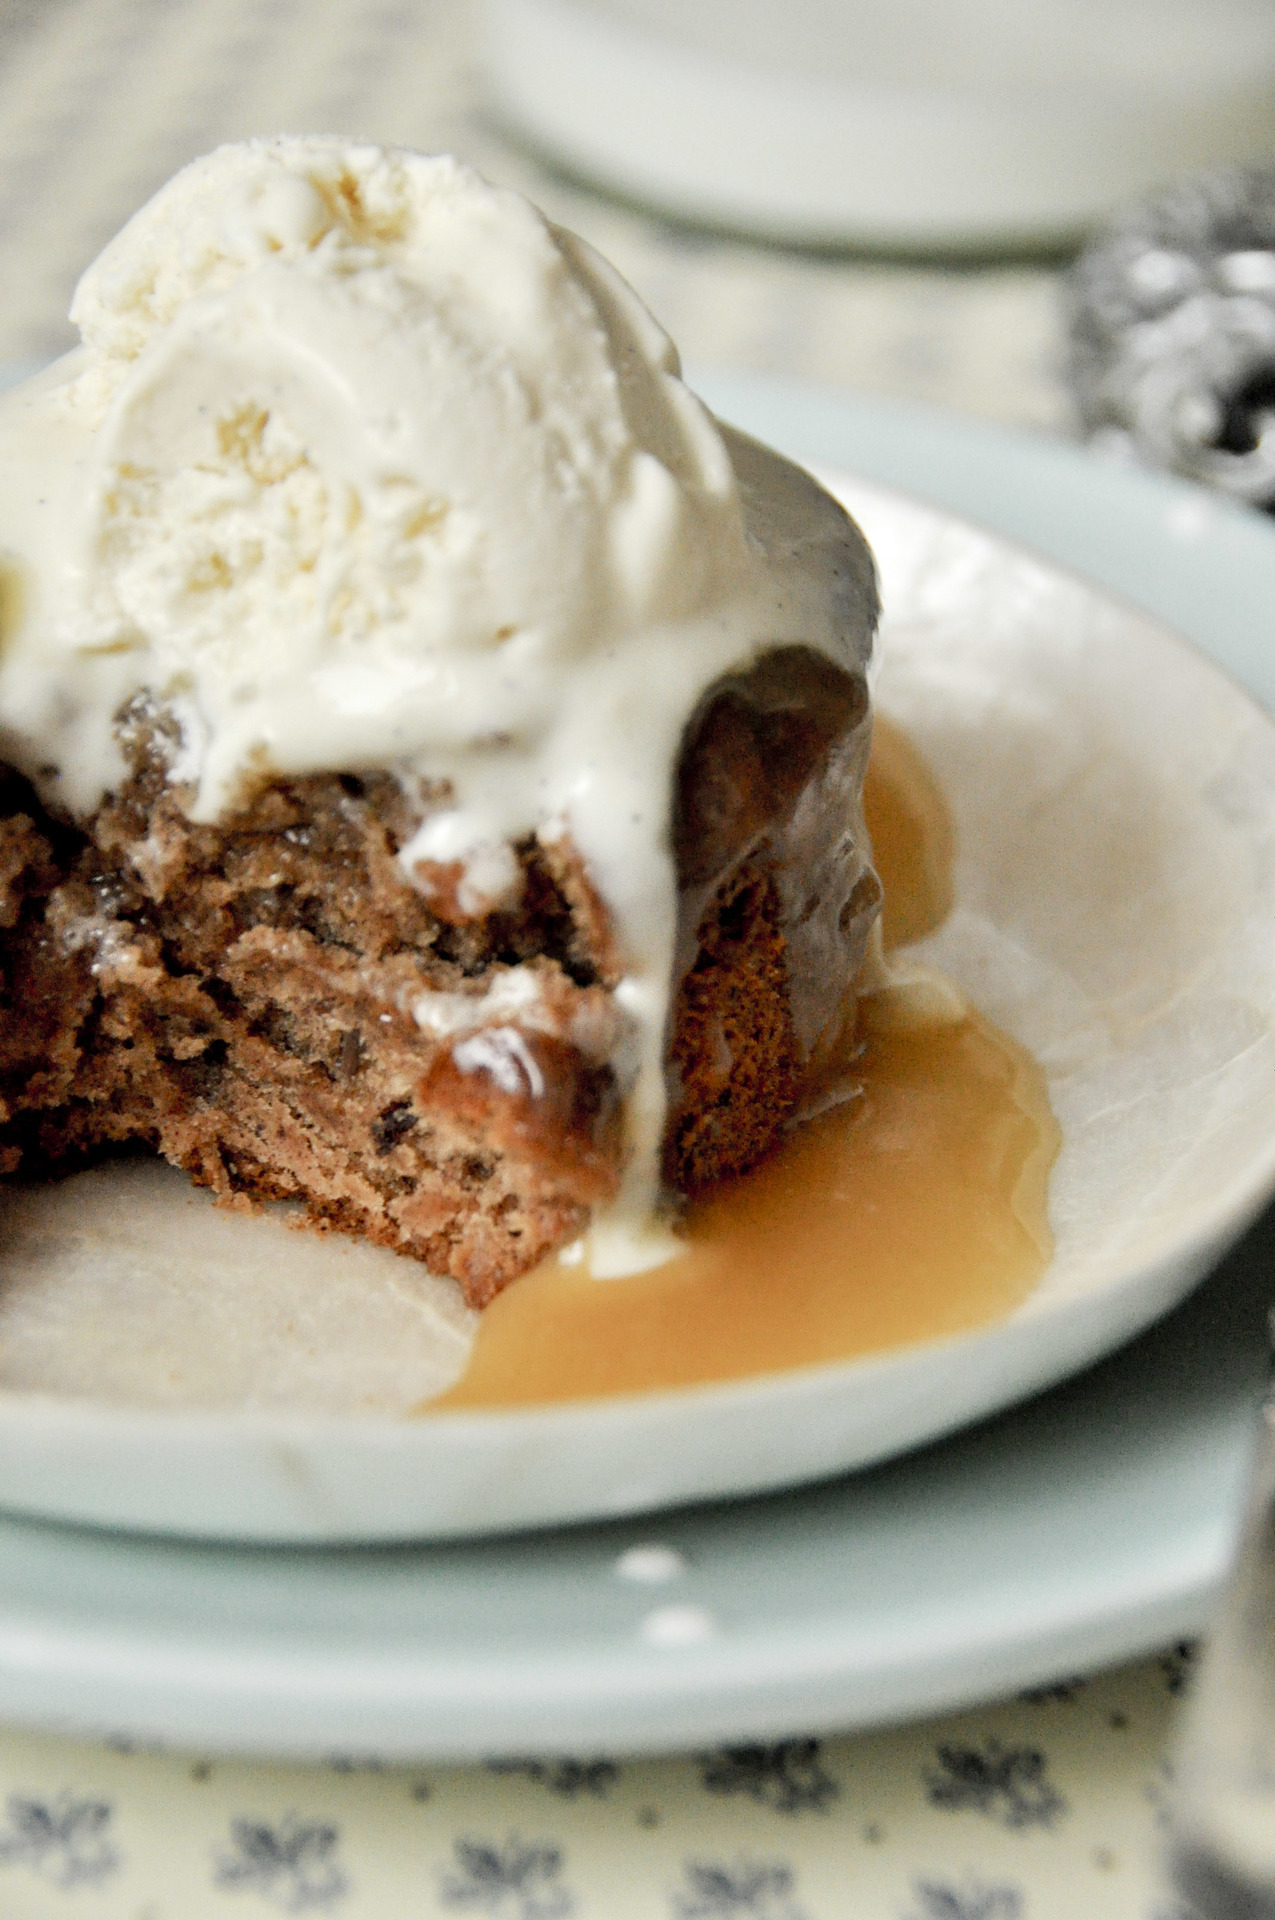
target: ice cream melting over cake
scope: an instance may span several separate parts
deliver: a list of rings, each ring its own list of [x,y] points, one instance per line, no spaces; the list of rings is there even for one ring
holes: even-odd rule
[[[815,648],[850,670],[863,668],[876,598],[871,562],[839,511],[798,470],[723,431],[681,382],[674,348],[628,287],[587,245],[457,162],[311,137],[228,146],[185,169],[136,215],[83,277],[71,308],[84,345],[0,404],[0,753],[29,775],[53,809],[84,818],[124,775],[115,716],[141,692],[177,716],[182,743],[173,767],[195,819],[220,820],[269,776],[388,768],[422,794],[422,824],[399,858],[425,894],[446,874],[463,910],[478,916],[508,901],[520,878],[512,842],[571,836],[614,922],[626,974],[615,996],[628,1022],[611,1060],[627,1092],[628,1172],[620,1200],[594,1231],[593,1271],[626,1270],[665,1253],[668,1240],[652,1224],[665,1100],[662,1061],[678,907],[668,824],[679,741],[699,697],[718,677],[785,643]]]

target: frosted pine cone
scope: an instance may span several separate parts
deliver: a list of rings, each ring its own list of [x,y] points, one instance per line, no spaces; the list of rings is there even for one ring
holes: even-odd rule
[[[1232,169],[1200,174],[1132,208],[1095,239],[1078,260],[1067,281],[1071,384],[1086,435],[1143,461],[1218,487],[1239,498],[1275,511],[1275,171]]]

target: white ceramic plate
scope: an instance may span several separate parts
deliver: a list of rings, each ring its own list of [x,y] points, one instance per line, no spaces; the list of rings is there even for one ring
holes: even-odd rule
[[[1229,1556],[1264,1367],[1263,1317],[1275,1268],[1275,1220],[1269,1215],[1191,1302],[1101,1366],[1014,1411],[890,1465],[795,1492],[624,1522],[505,1539],[366,1549],[232,1548],[86,1532],[14,1518],[0,1521],[0,1718],[16,1723],[273,1754],[420,1757],[542,1750],[630,1750],[896,1718],[958,1704],[1140,1651],[1202,1625]],[[721,410],[805,458],[840,463],[966,509],[1168,614],[1274,705],[1275,661],[1267,643],[1275,534],[1261,522],[1171,483],[1100,467],[1073,449],[966,422],[764,382],[720,377],[699,383]],[[650,1585],[626,1577],[625,1550],[647,1541],[676,1551],[636,1562],[668,1577]]]
[[[707,1387],[546,1408],[408,1416],[462,1366],[469,1324],[450,1289],[383,1252],[219,1213],[166,1168],[111,1169],[3,1200],[3,1289],[0,1293],[0,1504],[35,1515],[207,1537],[351,1542],[473,1534],[607,1516],[799,1483],[895,1455],[1049,1385],[1107,1352],[1176,1304],[1251,1220],[1275,1174],[1275,729],[1234,683],[1135,608],[962,522],[863,482],[839,482],[881,557],[887,611],[879,692],[935,765],[957,818],[956,908],[950,923],[921,950],[1042,1060],[1065,1139],[1050,1191],[1057,1252],[1037,1292],[1003,1324],[862,1360]]]

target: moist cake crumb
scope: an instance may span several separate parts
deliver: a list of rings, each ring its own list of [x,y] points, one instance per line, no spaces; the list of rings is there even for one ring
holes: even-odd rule
[[[457,917],[408,882],[396,855],[417,827],[422,798],[382,771],[272,782],[225,822],[192,823],[171,772],[175,743],[168,718],[137,702],[121,720],[129,777],[80,830],[51,820],[30,788],[11,775],[0,830],[0,1172],[44,1176],[127,1146],[156,1150],[232,1207],[292,1200],[312,1227],[353,1232],[453,1276],[476,1307],[559,1245],[576,1238],[619,1184],[623,1146],[613,1057],[623,1016],[612,994],[620,974],[610,920],[570,840],[520,842],[517,908]],[[805,649],[787,649],[709,693],[680,760],[676,837],[687,951],[668,1048],[671,1091],[663,1170],[670,1188],[687,1193],[753,1164],[772,1144],[801,1099],[803,1055],[793,1015],[794,966],[809,965],[814,874],[841,879],[832,903],[841,915],[860,871],[859,849],[843,848],[845,789],[858,778],[864,697],[856,681]],[[792,840],[801,831],[808,869],[794,868]],[[845,992],[845,966],[824,992]]]

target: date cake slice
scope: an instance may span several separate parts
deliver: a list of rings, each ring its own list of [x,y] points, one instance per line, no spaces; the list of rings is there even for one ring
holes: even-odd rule
[[[875,577],[859,531],[805,474],[713,421],[681,384],[671,347],[627,288],[580,242],[453,162],[311,138],[225,148],[173,180],[89,269],[75,299],[85,347],[0,403],[0,750],[11,767],[0,800],[0,1171],[37,1178],[118,1149],[157,1150],[234,1206],[292,1200],[312,1225],[357,1233],[453,1275],[476,1306],[553,1249],[585,1237],[595,1272],[620,1272],[668,1255],[663,1201],[753,1165],[825,1079],[845,1034],[879,894],[861,817]]]

